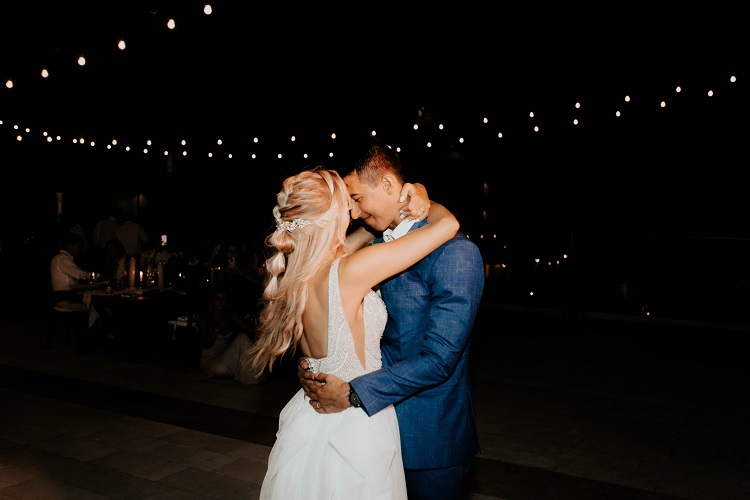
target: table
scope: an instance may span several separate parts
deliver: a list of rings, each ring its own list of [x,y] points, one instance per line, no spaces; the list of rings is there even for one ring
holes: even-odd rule
[[[109,285],[109,281],[100,281],[96,282],[84,282],[74,285],[71,289],[76,292],[90,291],[97,290],[103,290]]]
[[[198,337],[192,339],[189,331],[181,331],[178,339],[175,327],[169,323],[183,317],[189,318],[198,312],[205,302],[208,293],[198,287],[184,289],[180,288],[131,288],[118,291],[97,289],[76,292],[88,295],[92,306],[96,308],[101,318],[103,334],[134,362],[143,362],[151,360],[163,361],[169,358],[176,358],[187,365],[190,361],[182,358],[194,355]]]

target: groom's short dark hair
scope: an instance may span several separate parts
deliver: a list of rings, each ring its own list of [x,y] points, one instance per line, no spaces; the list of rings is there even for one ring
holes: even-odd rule
[[[357,139],[349,143],[348,147],[338,155],[332,167],[340,176],[345,177],[355,171],[363,181],[374,180],[381,172],[388,171],[397,177],[403,184],[404,180],[403,169],[400,158],[393,147],[375,136],[368,135],[364,138]]]

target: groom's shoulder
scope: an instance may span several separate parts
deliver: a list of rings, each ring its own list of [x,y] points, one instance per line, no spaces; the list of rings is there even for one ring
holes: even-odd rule
[[[481,256],[479,248],[476,244],[463,233],[459,231],[453,238],[441,246],[437,252],[445,259],[465,259],[468,266],[476,257],[481,261]]]

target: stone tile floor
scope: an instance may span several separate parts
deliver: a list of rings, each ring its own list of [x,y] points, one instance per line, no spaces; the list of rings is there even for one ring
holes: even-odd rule
[[[481,309],[474,334],[472,371],[482,452],[476,459],[465,500],[584,499],[750,499],[750,375],[744,357],[748,326],[618,317],[593,313],[573,317],[554,310],[531,310],[487,304]],[[198,372],[184,370],[163,356],[135,361],[104,345],[85,357],[63,344],[40,350],[38,339],[46,326],[42,318],[19,321],[0,321],[0,499],[161,499],[256,498],[276,429],[278,412],[298,387],[291,370],[283,367],[265,384],[245,386],[233,381],[207,378]]]

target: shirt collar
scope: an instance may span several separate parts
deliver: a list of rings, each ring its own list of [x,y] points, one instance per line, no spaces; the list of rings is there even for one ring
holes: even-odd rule
[[[394,240],[404,235],[409,231],[416,221],[417,220],[403,220],[395,229],[391,230],[390,228],[386,229],[383,233],[383,239],[385,242]]]

